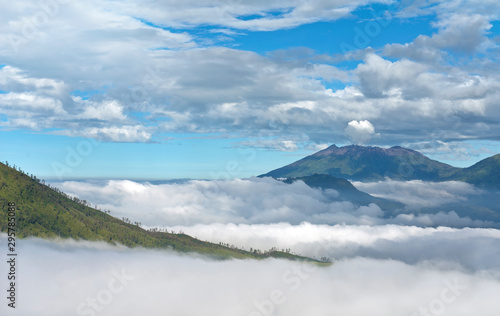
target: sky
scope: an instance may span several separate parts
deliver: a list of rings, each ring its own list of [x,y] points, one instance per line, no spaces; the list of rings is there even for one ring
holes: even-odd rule
[[[214,179],[241,178],[259,175],[292,162],[332,144],[342,145],[403,146],[415,149],[435,159],[463,167],[500,152],[500,82],[499,78],[500,4],[496,1],[461,0],[435,1],[373,1],[369,0],[247,1],[238,0],[182,1],[93,0],[82,2],[54,0],[8,2],[1,0],[0,27],[0,161],[8,161],[41,178],[58,180],[92,178],[119,179],[168,179],[177,178]]]

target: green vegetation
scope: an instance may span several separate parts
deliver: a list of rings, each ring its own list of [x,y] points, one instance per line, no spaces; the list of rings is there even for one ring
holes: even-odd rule
[[[454,180],[462,181],[473,184],[479,187],[484,188],[495,189],[500,190],[500,154],[496,155],[483,160],[468,168],[461,169],[455,174],[450,178]]]
[[[454,180],[467,182],[482,188],[495,189],[500,189],[500,155],[487,158],[468,168],[458,168],[430,159],[416,151],[396,146],[388,149],[376,147],[351,146],[339,147],[333,145],[328,148],[288,165],[263,175],[278,178],[295,178],[311,176],[315,174],[324,174],[336,177],[358,181],[379,181],[388,178],[399,180],[445,181]]]
[[[105,212],[89,206],[88,202],[77,198],[72,198],[56,188],[45,185],[43,180],[39,180],[33,175],[28,175],[19,169],[0,163],[0,232],[6,232],[8,227],[7,222],[8,203],[13,201],[16,205],[16,235],[21,238],[32,236],[44,238],[69,238],[122,244],[129,247],[162,248],[171,249],[182,252],[195,252],[219,259],[240,258],[262,259],[271,257],[276,258],[286,258],[292,260],[305,260],[319,263],[320,261],[273,249],[265,252],[255,250],[250,252],[227,245],[210,243],[199,240],[182,233],[178,234],[163,232],[156,230],[147,231],[140,227],[140,223],[136,222],[132,224],[129,219],[118,219]]]

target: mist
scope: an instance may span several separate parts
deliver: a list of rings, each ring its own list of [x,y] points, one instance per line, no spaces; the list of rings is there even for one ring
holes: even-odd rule
[[[481,195],[483,191],[467,183],[458,181],[436,182],[427,182],[419,180],[405,181],[386,180],[384,181],[366,183],[357,181],[353,182],[353,185],[360,190],[368,193],[374,196],[395,200],[404,203],[408,209],[418,209],[424,207],[433,207],[455,202],[462,202],[467,201],[467,197],[473,195]]]
[[[272,247],[315,258],[329,257],[333,263],[323,268],[313,264],[274,259],[217,261],[197,254],[182,254],[168,250],[135,249],[98,242],[67,240],[45,240],[34,238],[17,240],[18,259],[17,307],[13,315],[111,315],[246,315],[250,316],[341,315],[363,316],[440,315],[498,315],[498,307],[495,303],[500,294],[500,230],[484,227],[487,223],[460,216],[452,210],[430,214],[416,214],[407,209],[393,218],[387,218],[381,208],[375,204],[362,206],[336,200],[339,192],[311,188],[299,181],[290,185],[271,179],[252,178],[221,181],[188,181],[156,184],[127,181],[84,182],[70,181],[56,184],[65,192],[86,200],[102,209],[110,209],[113,216],[142,222],[143,229],[155,228],[186,233],[201,240],[226,243],[238,248],[267,250]],[[442,187],[425,186],[420,183],[402,183],[409,197],[412,191],[425,192],[406,202],[415,206],[428,194],[433,205],[467,199],[477,189],[458,183],[451,183]],[[367,189],[381,194],[387,183],[382,182]],[[0,273],[7,275],[7,264],[2,264]],[[4,233],[0,238],[1,244],[5,244],[6,237]],[[0,313],[5,314],[7,306],[0,306]]]
[[[299,225],[291,225],[287,223],[265,225],[219,224],[168,227],[169,231],[182,231],[203,240],[226,243],[249,250],[250,248],[266,250],[275,247],[279,249],[289,249],[295,253],[311,257],[328,257],[334,260],[358,257],[367,257],[381,259],[393,259],[409,264],[420,264],[429,261],[446,261],[467,270],[475,271],[500,268],[500,252],[495,245],[500,244],[500,231],[496,229],[466,228],[460,229],[447,227],[427,228],[412,226],[390,225],[369,226],[347,225],[315,225],[308,223],[303,223]]]
[[[367,256],[347,256],[328,267],[318,267],[314,265],[275,259],[214,261],[198,255],[180,255],[174,252],[114,247],[101,243],[54,240],[50,241],[32,238],[19,241],[18,248],[19,258],[18,307],[12,315],[112,315],[288,315],[371,315],[375,316],[406,315],[497,315],[498,311],[496,301],[500,292],[500,278],[498,266],[469,270],[445,260],[434,258],[433,264],[422,262],[412,264],[394,259],[380,259]],[[498,235],[491,238],[497,243],[484,243],[492,253],[497,253]],[[2,303],[0,310],[3,315],[7,307]],[[2,245],[6,240],[6,235],[0,235]]]
[[[450,182],[435,185],[418,181],[399,182],[395,181],[370,184],[354,183],[361,189],[378,196],[389,198],[394,196],[406,205],[391,219],[378,204],[360,205],[354,201],[338,201],[339,192],[329,189],[324,190],[310,187],[300,180],[288,185],[270,178],[250,178],[243,179],[204,181],[194,180],[177,183],[156,184],[114,180],[102,182],[89,182],[67,181],[54,184],[65,192],[86,200],[103,209],[110,209],[112,215],[118,218],[126,217],[150,227],[161,227],[181,225],[188,226],[199,224],[224,223],[245,224],[267,224],[284,222],[297,225],[303,222],[318,224],[384,225],[389,224],[426,226],[475,227],[493,227],[493,223],[487,219],[472,219],[466,215],[455,212],[455,206],[431,213],[419,213],[419,209],[430,206],[442,206],[448,203],[464,203],[470,195],[478,195],[483,192],[466,183]]]

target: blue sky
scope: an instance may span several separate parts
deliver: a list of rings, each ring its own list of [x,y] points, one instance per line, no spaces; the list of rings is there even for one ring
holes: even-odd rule
[[[500,5],[495,1],[280,1],[178,1],[96,0],[80,3],[55,0],[50,2],[20,1],[5,6],[0,15],[0,160],[19,165],[25,170],[46,179],[91,178],[161,179],[174,178],[197,178],[212,179],[255,176],[289,163],[330,145],[362,144],[376,146],[404,145],[456,166],[468,166],[500,151],[499,17]]]

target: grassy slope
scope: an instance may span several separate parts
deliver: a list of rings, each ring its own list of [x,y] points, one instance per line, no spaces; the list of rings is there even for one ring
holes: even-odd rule
[[[467,182],[483,188],[500,189],[500,154],[495,155],[480,161],[472,166],[468,168],[461,169],[458,173],[451,177],[453,180],[457,180]]]
[[[253,258],[260,259],[270,257],[285,257],[289,259],[306,260],[314,260],[276,251],[265,254],[251,253],[243,250],[226,247],[222,245],[201,241],[184,234],[176,234],[160,232],[150,232],[143,229],[138,226],[126,223],[103,212],[74,201],[63,194],[57,192],[26,175],[0,163],[0,231],[7,232],[7,202],[16,202],[17,236],[21,238],[32,236],[47,238],[59,237],[119,243],[131,247],[140,246],[148,248],[171,248],[178,251],[199,253],[222,259],[227,258]]]

